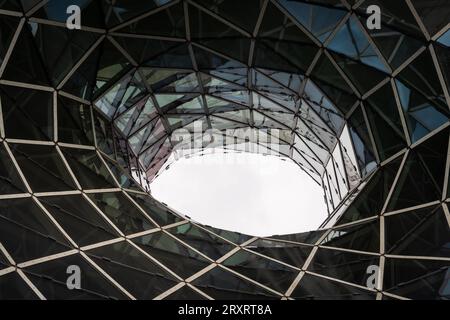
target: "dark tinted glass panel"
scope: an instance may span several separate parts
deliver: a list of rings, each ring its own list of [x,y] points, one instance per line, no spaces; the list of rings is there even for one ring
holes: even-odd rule
[[[185,25],[183,5],[184,4],[180,3],[158,12],[137,21],[121,29],[120,32],[123,32],[135,34],[143,34],[165,36],[184,37],[185,33]]]
[[[16,263],[22,262],[70,250],[71,249],[64,237],[57,229],[50,220],[31,198],[0,201],[0,241],[5,247]]]
[[[138,191],[142,191],[141,187],[137,184],[133,178],[129,176],[130,175],[120,168],[120,166],[108,158],[107,157],[103,157],[103,158],[111,171],[112,171],[119,183],[122,188],[124,188]]]
[[[291,243],[279,242],[269,240],[265,240],[261,239],[246,246],[246,248],[261,254],[265,255],[296,267],[301,268],[310,254],[312,247],[295,244]]]
[[[5,79],[21,82],[30,83],[41,85],[50,85],[48,73],[45,69],[38,49],[34,41],[31,30],[33,25],[25,24],[20,34],[4,73],[2,77]]]
[[[411,151],[405,164],[401,175],[395,188],[388,210],[394,210],[417,205],[441,199],[444,180],[444,174],[448,142],[449,140],[449,130],[444,130],[423,143]]]
[[[375,169],[376,163],[375,155],[369,133],[369,130],[362,111],[359,107],[352,115],[349,120],[349,124],[350,134],[353,141],[353,144],[357,159],[358,164],[362,177],[365,177],[371,172]]]
[[[89,256],[109,274],[128,290],[133,296],[139,299],[143,299],[148,300],[153,298],[177,284],[176,279],[154,263],[137,249],[126,242],[121,242],[113,245],[94,249],[88,252]]]
[[[116,193],[109,193],[89,194],[90,198],[95,204],[120,230],[126,234],[132,234],[157,227],[152,222],[148,220],[140,210],[134,206],[126,196],[120,192]]]
[[[391,216],[385,217],[385,230],[386,252],[390,254],[402,255],[425,256],[429,256],[450,257],[450,232],[448,223],[442,208],[442,206],[436,207],[429,207]]]
[[[35,192],[65,191],[77,189],[55,146],[49,146],[27,145],[18,144],[14,145],[10,145],[12,151],[31,188]]]
[[[222,237],[236,244],[240,244],[252,238],[251,237],[251,236],[231,231],[218,229],[213,227],[208,226],[204,226],[205,228]]]
[[[39,199],[41,202],[52,215],[68,233],[75,242],[82,246],[115,238],[119,236],[116,232],[100,215],[81,195],[74,195],[72,196],[44,197]]]
[[[90,107],[75,101],[61,97],[58,101],[58,140],[62,142],[86,145],[93,145],[93,131],[91,113]]]
[[[376,219],[369,222],[359,223],[351,226],[333,229],[321,243],[321,245],[335,247],[343,248],[361,251],[378,252],[379,250],[379,234],[380,230],[379,223],[379,219]]]
[[[373,300],[377,297],[375,293],[337,282],[307,274],[305,274],[296,288],[291,295],[292,298],[302,300]]]
[[[209,257],[214,260],[218,259],[233,249],[234,249],[234,246],[212,234],[209,233],[190,223],[166,230],[178,238],[201,252]]]
[[[223,262],[223,265],[243,275],[275,290],[283,294],[290,286],[298,274],[297,270],[291,268],[247,251],[241,250]]]
[[[162,226],[169,225],[183,220],[171,212],[165,207],[155,200],[148,195],[134,194],[136,193],[129,192],[128,194],[132,197],[145,212],[157,223]]]
[[[322,230],[318,231],[315,231],[297,234],[276,236],[272,236],[271,238],[296,242],[308,244],[314,244],[318,241],[325,231],[326,230]]]
[[[244,61],[248,60],[250,44],[249,39],[245,38],[244,35],[210,15],[194,6],[189,6],[190,29],[192,38],[204,45],[214,50],[225,54],[239,61]],[[221,38],[214,37],[213,34],[221,34]]]
[[[187,278],[208,266],[211,262],[196,252],[190,249],[163,232],[156,233],[133,239],[132,241],[138,245],[153,257],[157,259],[167,267],[183,278]]]
[[[31,289],[19,275],[16,271],[2,276],[0,276],[0,300],[37,300],[39,299],[35,293]]]
[[[365,105],[365,109],[370,123],[374,139],[377,146],[377,150],[382,161],[387,159],[395,154],[406,146],[403,128],[398,111],[398,109],[392,89],[391,85],[387,84],[372,95],[370,97]]]
[[[447,300],[450,298],[448,277],[450,270],[450,263],[447,261],[436,261],[408,259],[386,259],[384,274],[384,290],[391,293],[404,297],[412,299],[427,300],[433,299],[442,300]]]
[[[339,220],[338,224],[343,224],[374,216],[381,214],[383,207],[393,183],[403,157],[400,157],[379,169],[374,175],[358,196],[345,212]]]
[[[6,137],[10,138],[34,140],[53,140],[53,98],[52,93],[15,87],[0,85],[0,96],[2,107],[3,117],[5,125],[5,131]]]
[[[89,49],[100,36],[99,34],[80,30],[71,30],[67,28],[45,24],[30,23],[30,26],[38,49],[42,59],[47,67],[47,71],[52,82],[55,86],[59,84],[70,71],[79,61],[87,50]],[[67,8],[60,8],[66,13]]]
[[[33,283],[47,299],[66,300],[78,300],[117,299],[127,299],[127,297],[83,258],[80,255],[76,254],[25,268],[24,271]],[[69,266],[78,266],[80,271],[81,279],[80,283],[81,289],[77,289],[69,290],[67,284],[68,278],[71,274],[66,271],[68,271]]]
[[[369,282],[368,283],[369,278],[373,273],[370,272],[369,266],[379,266],[379,256],[366,255],[343,251],[324,249],[319,249],[316,253],[307,270],[326,276],[363,286],[367,286]]]
[[[2,62],[5,56],[9,46],[19,22],[19,19],[16,17],[2,16],[0,23],[0,35],[2,39],[2,44],[0,47],[0,62]],[[0,8],[4,9],[9,7],[11,3],[8,1],[2,1],[0,4]]]
[[[275,295],[269,291],[243,279],[219,267],[216,267],[191,283],[213,298],[216,299],[258,300],[275,299],[280,299],[280,297]]]
[[[26,191],[26,189],[9,156],[6,150],[2,144],[0,146],[0,194],[11,194],[22,193]]]
[[[80,184],[83,189],[92,189],[113,188],[117,187],[112,177],[107,168],[100,159],[95,151],[91,150],[87,150],[67,148],[62,148],[63,153],[67,160]]]

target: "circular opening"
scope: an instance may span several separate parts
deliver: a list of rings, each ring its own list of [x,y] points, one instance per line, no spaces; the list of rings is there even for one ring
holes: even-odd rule
[[[221,152],[188,158],[182,158],[174,162],[153,181],[151,185],[152,195],[172,208],[190,217],[200,223],[220,228],[257,236],[268,236],[278,234],[285,234],[316,230],[328,215],[323,195],[323,189],[297,165],[289,159],[275,156],[263,156],[259,154],[228,152]]]

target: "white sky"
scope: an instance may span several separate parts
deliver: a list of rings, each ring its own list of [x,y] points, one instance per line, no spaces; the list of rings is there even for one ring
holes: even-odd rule
[[[284,162],[277,157],[246,153],[216,154],[208,155],[187,159],[183,158],[175,162],[151,184],[151,191],[153,196],[179,212],[189,216],[194,220],[203,224],[256,236],[265,236],[303,232],[317,229],[327,216],[322,187],[318,185],[294,163],[288,160]]]

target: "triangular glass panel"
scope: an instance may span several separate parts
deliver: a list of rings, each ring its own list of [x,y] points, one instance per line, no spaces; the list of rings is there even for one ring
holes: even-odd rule
[[[446,123],[449,118],[447,108],[441,108],[433,103],[416,90],[409,87],[399,80],[396,80],[396,87],[400,100],[401,105],[403,109],[410,134],[411,140],[414,143],[433,131]]]
[[[44,213],[38,205],[31,198],[0,200],[0,241],[16,263],[19,263],[71,250],[70,244],[53,223]],[[18,241],[18,235],[20,235],[20,241]]]
[[[383,29],[385,25],[395,30],[400,30],[404,34],[410,34],[416,38],[422,39],[424,40],[425,38],[413,14],[405,1],[394,1],[374,0],[369,1],[365,1],[356,8],[359,15],[363,16],[367,16],[367,8],[371,5],[377,5],[380,9],[381,13],[382,29]]]
[[[105,1],[101,2],[105,16],[105,22],[108,29],[114,26],[151,11],[169,3],[175,1],[173,0],[149,1],[136,1],[121,0],[113,2]]]
[[[447,92],[450,92],[450,49],[449,51],[450,43],[450,30],[446,33],[448,36],[448,41],[446,44],[447,47],[442,46],[438,44],[435,44],[434,47],[436,54],[438,60],[440,64],[440,66],[447,90]]]
[[[316,112],[320,117],[335,134],[341,131],[344,125],[344,121],[343,116],[340,111],[316,85],[310,80],[308,80],[304,90],[304,97],[308,102],[308,103]]]
[[[346,56],[332,53],[332,55],[337,64],[344,72],[353,84],[362,95],[372,89],[377,85],[387,78],[387,74],[384,73],[372,67],[366,65],[350,58]]]
[[[442,86],[435,67],[429,48],[423,52],[404,69],[400,73],[397,77],[398,81],[401,81],[405,86],[418,92],[435,106],[437,106],[439,110],[448,111],[448,107],[444,95]]]
[[[313,247],[303,245],[285,242],[275,241],[264,239],[260,239],[250,244],[245,247],[250,250],[264,255],[270,257],[298,268],[302,268],[310,253]]]
[[[115,149],[114,144],[111,133],[113,129],[111,123],[108,121],[94,108],[93,112],[94,118],[95,135],[97,146],[100,150],[109,156],[114,158],[116,157],[114,149]]]
[[[164,93],[181,93],[196,92],[200,92],[200,88],[197,77],[197,73],[184,73],[180,72],[175,74],[164,81],[166,85],[160,89],[153,92]]]
[[[163,53],[153,56],[149,59],[145,61],[144,66],[152,67],[167,68],[172,68],[193,69],[192,62],[189,49],[187,44],[184,43],[173,48],[169,48]]]
[[[97,78],[97,64],[100,62],[103,44],[103,42],[97,46],[83,62],[74,72],[70,78],[66,82],[61,89],[66,92],[86,100],[91,100],[94,90],[96,86]]]
[[[236,4],[232,1],[230,2],[217,0],[213,1],[209,0],[194,0],[199,4],[204,7],[216,14],[224,18],[235,25],[246,30],[248,33],[253,33],[260,13],[263,5],[263,2],[259,0],[247,0],[239,4],[239,9],[237,10]]]
[[[215,98],[215,97],[210,96],[206,96],[205,98],[207,103],[207,107],[208,107],[210,113],[219,113],[228,111],[243,110],[247,110],[249,109],[245,106],[244,106],[227,101]]]
[[[192,40],[223,54],[242,62],[247,62],[248,60],[250,47],[250,39],[246,38],[243,34],[212,16],[194,6],[190,5],[189,8],[190,28]],[[220,38],[216,37],[217,33],[221,35]]]
[[[10,145],[12,152],[27,180],[33,192],[42,192],[67,191],[76,189],[75,185],[68,171],[59,154],[54,146],[29,145],[21,144],[14,145]]]
[[[128,175],[120,166],[111,160],[107,157],[103,156],[104,159],[110,170],[111,170],[118,181],[121,187],[127,189],[131,190],[142,191],[142,189],[133,178]]]
[[[385,217],[385,231],[386,253],[397,255],[423,256],[450,257],[450,235],[448,231],[449,228],[445,213],[440,205],[425,208]]]
[[[59,84],[70,71],[79,61],[92,45],[100,38],[100,34],[92,32],[77,30],[71,30],[67,28],[63,28],[46,24],[40,24],[31,22],[30,25],[35,42],[50,76],[50,78],[55,86]]]
[[[382,24],[380,29],[367,29],[367,30],[375,44],[383,55],[393,70],[398,68],[424,45],[424,43],[411,36],[396,29],[390,28],[384,24]],[[361,23],[365,25],[367,18],[359,17]]]
[[[327,7],[298,1],[280,0],[280,4],[302,24],[307,29],[318,39],[323,43],[334,30],[337,25],[347,13],[346,11],[335,8]]]
[[[355,286],[351,286],[340,282],[330,280],[326,278],[319,277],[308,274],[305,274],[296,288],[292,293],[291,297],[298,300],[376,300],[376,293]]]
[[[205,258],[201,255],[193,250],[185,246],[181,243],[165,233],[159,232],[132,239],[132,241],[149,254],[183,278],[187,278],[195,274],[209,265],[210,261]]]
[[[155,36],[176,37],[185,38],[185,25],[183,5],[182,3],[177,3],[173,5],[140,19],[117,30],[117,31],[122,33],[139,34],[151,35]]]
[[[375,153],[374,152],[369,135],[369,131],[362,111],[359,107],[352,115],[349,121],[349,129],[353,142],[354,149],[356,154],[358,164],[362,177],[365,177],[371,172],[375,169],[376,165]]]
[[[406,146],[405,136],[398,109],[391,86],[390,84],[387,84],[368,97],[366,105],[364,104],[369,122],[372,129],[372,133],[374,138],[381,161],[384,161],[395,154]]]
[[[286,235],[275,235],[269,238],[289,241],[307,244],[316,244],[316,243],[325,232],[325,230],[317,230],[319,231],[314,231],[302,233]]]
[[[424,0],[414,0],[412,3],[415,8],[417,13],[421,19],[431,37],[434,35],[447,25],[448,25],[448,18],[450,15],[450,8],[446,2],[442,2],[430,3],[430,1]]]
[[[2,289],[0,292],[0,300],[39,300],[39,298],[30,287],[17,272],[10,272],[0,277],[0,286]]]
[[[448,281],[449,266],[448,261],[444,261],[412,259],[401,259],[387,258],[385,264],[384,269],[383,290],[396,295],[410,299],[423,300],[448,300],[450,295],[447,289]]]
[[[287,266],[265,258],[261,256],[244,250],[241,250],[221,263],[228,268],[277,291],[283,293],[287,291],[299,273],[297,270]]]
[[[322,241],[320,245],[330,247],[332,247],[377,253],[379,252],[380,238],[380,223],[378,218],[370,221],[354,224],[350,226],[338,228],[334,228]]]
[[[269,300],[280,299],[280,297],[269,291],[255,284],[219,267],[215,267],[215,268],[193,281],[192,284],[199,288],[208,295],[215,299],[223,300],[226,299],[253,300]]]
[[[0,36],[2,40],[2,44],[0,46],[0,64],[2,63],[4,59],[11,42],[12,39],[17,28],[19,23],[19,19],[16,17],[11,17],[4,15],[6,16],[2,16],[2,18],[0,21]]]
[[[447,47],[450,47],[450,29],[447,31],[441,36],[437,39],[438,42],[443,45]]]
[[[356,198],[338,221],[337,225],[344,224],[375,216],[380,215],[383,207],[391,188],[401,163],[402,157],[399,157],[382,167],[374,173],[374,175]]]
[[[137,299],[152,299],[177,284],[177,279],[151,260],[139,250],[127,242],[123,241],[112,245],[98,248],[88,251],[87,254],[105,271],[110,275],[129,292]]]
[[[207,256],[212,259],[216,260],[223,256],[230,251],[235,248],[235,246],[222,239],[217,236],[210,233],[196,226],[191,223],[187,223],[177,227],[166,230],[178,238]]]
[[[72,195],[70,196],[44,197],[40,199],[42,203],[46,208],[69,235],[79,246],[84,246],[113,239],[120,236],[81,195]]]
[[[0,85],[0,97],[6,137],[11,138],[31,140],[40,140],[42,141],[53,140],[53,95],[48,92],[28,89],[24,88]]]
[[[37,24],[30,25],[26,23],[23,27],[18,38],[11,55],[6,68],[2,77],[4,79],[21,82],[47,86],[51,86],[51,81],[49,80],[49,76],[43,64],[42,59],[39,53],[39,50],[32,36],[37,32]]]
[[[92,189],[113,188],[117,187],[107,168],[97,155],[96,151],[91,150],[67,148],[61,148],[62,152],[83,189]]]
[[[101,49],[101,53],[98,58],[98,61],[92,62],[98,64],[94,69],[97,70],[96,79],[96,86],[93,93],[97,96],[102,93],[104,88],[109,88],[111,84],[115,83],[118,80],[127,72],[128,72],[131,67],[130,61],[128,61],[125,57],[109,40],[105,40],[102,44]],[[85,60],[86,68],[90,65],[87,60],[86,62]],[[94,56],[92,56],[94,60]],[[90,74],[89,77],[90,80]]]
[[[25,193],[26,189],[18,173],[15,168],[15,167],[6,150],[2,144],[0,144],[0,194],[12,194]]]
[[[336,68],[331,62],[326,55],[322,54],[312,72],[311,76],[315,84],[319,86],[322,91],[333,101],[336,107],[340,110],[342,114],[346,114],[356,102],[356,97],[353,91]]]
[[[0,8],[4,10],[17,11],[21,12],[22,10],[22,8],[20,4],[19,5],[19,0],[5,0],[0,3]]]
[[[351,59],[355,60],[384,72],[389,72],[386,66],[379,56],[374,47],[367,38],[356,16],[352,15],[341,27],[327,47],[336,52],[343,54]]]
[[[379,266],[379,256],[336,250],[325,249],[319,248],[308,267],[308,271],[314,272],[318,274],[355,284],[361,286],[365,286],[369,283],[368,279],[371,274],[368,271],[369,266]]]
[[[94,140],[91,112],[91,108],[89,105],[85,105],[79,102],[60,96],[58,100],[58,141],[74,144],[87,145],[94,145]]]
[[[175,214],[148,195],[143,195],[130,192],[128,194],[132,197],[145,212],[157,223],[161,226],[166,226],[183,220],[179,216]]]
[[[89,197],[94,203],[124,234],[128,235],[152,229],[156,228],[155,224],[148,220],[142,212],[121,192],[109,192],[107,193],[103,193],[89,194]]]
[[[68,300],[108,300],[112,299],[123,300],[130,299],[126,295],[108,280],[95,268],[89,263],[79,254],[75,254],[54,260],[48,261],[30,266],[23,269],[26,275],[45,297],[50,300],[57,300],[61,299]],[[76,290],[69,289],[67,285],[67,267],[72,265],[79,267],[83,275],[83,279],[81,288]]]
[[[449,140],[449,130],[443,130],[427,140],[423,143],[411,151],[405,164],[401,175],[398,181],[388,207],[388,211],[392,211],[442,199],[442,191],[444,180],[444,176],[447,154],[447,148]]]

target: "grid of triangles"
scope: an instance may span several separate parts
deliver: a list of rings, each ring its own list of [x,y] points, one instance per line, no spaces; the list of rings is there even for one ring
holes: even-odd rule
[[[14,298],[221,299],[227,298],[258,299],[449,299],[450,244],[448,197],[449,156],[449,84],[450,32],[447,18],[450,6],[446,1],[247,0],[241,2],[201,0],[171,1],[35,1],[1,0],[0,11],[0,299]],[[262,135],[280,131],[278,154],[292,159],[323,186],[331,215],[323,229],[306,234],[257,238],[196,224],[152,199],[129,175],[129,170],[139,170],[151,179],[178,145],[171,137],[175,129],[191,129],[199,121],[205,130],[259,128],[253,141],[266,149]],[[366,29],[366,7],[373,3],[382,7],[382,30]],[[66,7],[77,3],[82,9],[82,30],[66,29]],[[77,264],[82,270],[82,290],[68,290],[66,267]],[[375,287],[370,286],[368,267],[379,266],[379,280]]]

